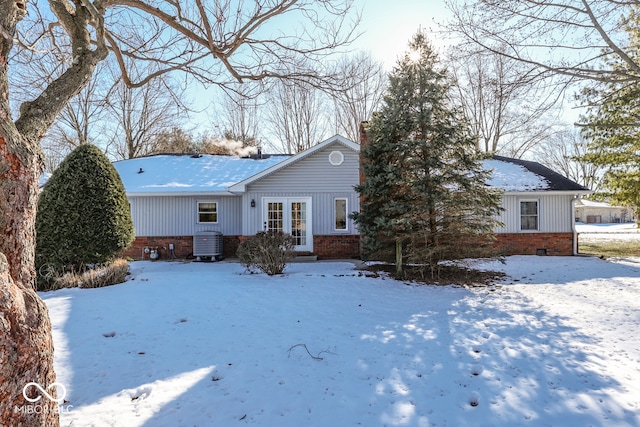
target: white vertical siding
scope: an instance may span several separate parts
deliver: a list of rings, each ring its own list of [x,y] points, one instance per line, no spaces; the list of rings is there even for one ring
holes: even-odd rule
[[[359,154],[338,143],[330,145],[306,158],[259,180],[249,186],[248,191],[259,192],[279,191],[288,192],[332,192],[351,191],[359,181]],[[339,151],[345,156],[342,164],[335,166],[329,162],[329,154],[334,151]]]
[[[262,198],[267,197],[280,197],[285,198],[312,197],[312,213],[313,235],[346,234],[358,234],[353,220],[349,219],[347,230],[335,231],[334,226],[334,198],[347,198],[349,213],[360,210],[359,197],[353,187],[359,183],[359,154],[336,142],[307,157],[249,185],[246,193],[236,196],[150,196],[129,198],[136,236],[187,236],[206,230],[220,231],[225,235],[252,235],[262,229]],[[541,192],[528,194],[505,194],[502,199],[503,212],[497,218],[506,225],[497,229],[497,233],[518,233],[520,222],[519,201],[524,200],[539,200],[539,232],[572,232],[572,195],[545,194]],[[197,201],[218,201],[218,224],[197,224]],[[330,164],[329,157],[333,151],[340,151],[345,158],[341,165]],[[250,207],[253,199],[256,207]]]
[[[312,197],[312,214],[313,234],[317,235],[340,234],[358,234],[353,221],[349,220],[347,230],[334,231],[334,199],[338,197],[348,199],[348,207],[349,213],[359,210],[359,197],[353,188],[359,183],[359,154],[336,142],[328,146],[314,154],[271,175],[267,176],[248,186],[247,191],[243,196],[243,202],[246,207],[242,225],[242,234],[251,235],[261,230],[263,221],[261,204],[263,197]],[[329,160],[329,156],[334,150],[342,153],[344,159],[341,165],[332,165]],[[250,207],[251,200],[255,200],[256,205],[255,209]]]
[[[572,232],[572,195],[546,195],[539,193],[532,193],[529,195],[504,195],[502,199],[502,206],[505,210],[497,217],[505,226],[495,230],[499,233],[507,233],[530,232],[530,231],[520,231],[520,200],[537,200],[539,204],[539,232]]]
[[[146,197],[130,197],[131,212],[135,230],[136,236],[188,236],[206,230],[219,231],[226,235],[241,235],[241,198],[232,196],[217,197],[213,196],[148,196]],[[218,201],[218,224],[197,224],[197,201]]]
[[[322,193],[300,192],[248,192],[243,196],[244,203],[247,207],[242,225],[243,229],[242,235],[252,235],[262,230],[263,219],[262,198],[267,197],[293,198],[310,197],[312,200],[312,213],[313,235],[319,235],[342,234],[357,234],[357,230],[352,219],[348,220],[347,230],[336,231],[334,228],[334,202],[335,198],[346,198],[348,201],[348,213],[354,212],[359,210],[359,199],[358,194],[354,191],[350,192],[328,192]],[[251,200],[255,200],[256,205],[255,209],[250,207]]]

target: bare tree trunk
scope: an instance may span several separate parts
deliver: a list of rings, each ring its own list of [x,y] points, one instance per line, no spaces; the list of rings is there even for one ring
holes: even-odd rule
[[[0,372],[0,424],[8,426],[59,426],[57,394],[53,364],[53,346],[50,321],[46,306],[36,293],[35,250],[35,221],[42,163],[40,140],[66,103],[88,83],[97,63],[106,58],[107,50],[105,44],[100,42],[95,50],[90,49],[91,38],[86,24],[91,18],[86,10],[79,8],[73,16],[64,8],[58,10],[58,14],[67,14],[65,23],[76,30],[72,37],[74,52],[78,52],[72,65],[46,88],[34,101],[22,103],[19,120],[13,122],[9,104],[8,62],[17,23],[26,15],[26,3],[21,0],[0,0],[0,82],[0,236]],[[47,395],[33,386],[24,389],[30,383],[36,383]]]
[[[396,278],[401,280],[404,276],[403,263],[403,245],[401,239],[397,239],[395,243],[396,273]]]
[[[343,78],[343,87],[330,93],[333,99],[336,112],[336,131],[354,142],[359,140],[361,123],[368,120],[379,107],[386,87],[388,78],[381,63],[375,61],[369,53],[362,52],[350,57],[345,57],[338,63],[335,74]]]
[[[56,381],[53,366],[53,344],[51,334],[51,326],[46,306],[34,291],[35,283],[34,258],[35,248],[35,219],[40,167],[39,148],[27,144],[18,132],[7,130],[4,121],[0,130],[0,228],[2,237],[0,246],[0,424],[10,426],[54,426],[59,424],[56,402],[44,396],[36,403],[28,402],[21,392],[30,381],[41,385],[51,396],[56,397],[55,388],[46,389]],[[38,389],[30,387],[27,395],[31,398],[38,397]]]
[[[41,159],[39,145],[30,142],[20,134],[11,118],[8,99],[8,75],[7,58],[13,42],[12,34],[18,21],[26,13],[23,2],[0,0],[2,34],[0,41],[0,298],[0,424],[8,426],[55,426],[60,424],[56,401],[42,397],[35,407],[24,398],[22,391],[29,382],[35,382],[46,388],[56,381],[53,367],[53,347],[50,322],[46,306],[35,292],[35,220]],[[30,388],[27,395],[36,398],[37,389]],[[55,397],[56,391],[49,389],[50,394]],[[35,409],[29,411],[26,405]]]
[[[273,134],[282,142],[287,154],[294,154],[309,148],[319,142],[325,130],[326,122],[323,112],[323,104],[325,100],[321,91],[311,85],[295,81],[278,81],[275,87],[269,94],[267,115],[272,127]]]

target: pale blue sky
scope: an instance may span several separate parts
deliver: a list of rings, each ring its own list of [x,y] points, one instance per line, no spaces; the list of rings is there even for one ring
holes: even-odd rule
[[[409,40],[420,28],[428,31],[437,29],[437,22],[443,22],[448,14],[443,0],[354,0],[354,7],[361,12],[361,21],[357,31],[362,35],[347,49],[352,52],[361,51],[370,52],[374,58],[383,62],[386,69],[390,71],[399,56],[406,51]],[[212,97],[217,96],[217,90],[213,87],[206,89],[198,85],[188,90],[194,102],[193,108],[203,111],[199,114],[192,114],[190,122],[197,127],[196,132],[206,130],[215,120],[215,113],[209,105]],[[271,24],[280,31],[285,26],[290,25],[295,28],[299,17],[295,14],[277,17]],[[445,44],[438,41],[438,36],[434,33],[431,40],[437,47]],[[270,32],[269,23],[265,25],[265,32]]]
[[[395,64],[396,60],[406,49],[409,41],[419,28],[429,31],[437,29],[437,23],[445,20],[448,14],[442,0],[355,0],[354,4],[362,13],[362,21],[359,28],[363,33],[354,45],[357,50],[370,51],[375,58],[384,62],[385,66],[389,69]],[[439,45],[436,33],[431,40],[434,44]]]

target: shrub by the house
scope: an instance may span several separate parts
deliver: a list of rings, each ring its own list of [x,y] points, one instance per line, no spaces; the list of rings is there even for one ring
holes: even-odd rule
[[[86,144],[78,147],[64,160],[53,174],[41,193],[36,221],[36,266],[39,272],[45,271],[47,277],[52,277],[52,272],[84,271],[87,265],[102,265],[112,261],[134,240],[134,230],[124,187],[116,170],[104,154],[95,146]],[[43,284],[44,274],[40,274],[40,288]]]
[[[257,269],[269,275],[283,274],[287,264],[293,259],[295,243],[292,235],[280,232],[260,232],[241,243],[238,249],[237,254],[242,265],[251,270]]]

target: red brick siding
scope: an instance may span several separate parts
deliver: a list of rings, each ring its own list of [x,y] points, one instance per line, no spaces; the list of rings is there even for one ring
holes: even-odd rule
[[[538,249],[546,249],[547,255],[564,256],[573,255],[573,232],[565,233],[498,233],[496,245],[502,250],[503,255],[536,255]],[[151,237],[137,237],[124,255],[136,260],[149,259],[149,255],[144,253],[144,247],[159,248],[160,259],[168,259],[172,256],[169,251],[169,244],[174,243],[174,253],[177,258],[187,258],[192,256],[193,250],[193,236],[155,236]],[[360,258],[360,235],[314,235],[314,254],[320,259]],[[223,236],[223,252],[225,258],[235,258],[239,243],[250,236]]]
[[[319,259],[335,259],[356,258],[360,257],[360,235],[314,235],[313,238],[314,254],[318,256]]]
[[[138,236],[124,255],[135,260],[149,260],[149,255],[144,253],[144,248],[159,248],[160,259],[170,259],[172,255],[169,250],[169,244],[173,242],[175,257],[182,259],[192,257],[193,251],[193,236],[151,236],[153,237]],[[230,258],[235,257],[238,246],[241,240],[245,236],[223,236],[223,254],[225,258]]]
[[[564,256],[569,256],[573,255],[573,232],[565,232],[561,233],[498,233],[496,245],[502,249],[504,255],[536,255],[538,249],[546,249],[547,255]]]
[[[160,255],[160,259],[170,259],[172,255],[169,250],[169,244],[174,243],[174,253],[177,258],[187,258],[192,256],[193,250],[193,236],[164,236],[142,237],[138,236],[124,255],[135,260],[149,260],[149,255],[143,252],[145,247],[152,248],[158,248]],[[360,239],[358,235],[331,235],[321,236],[314,236],[314,250],[313,254],[322,259],[357,258],[360,254]],[[241,241],[250,236],[225,236],[223,238],[223,253],[225,258],[232,258],[236,257],[236,252]]]
[[[193,236],[153,236],[149,237],[143,236],[138,236],[127,250],[124,255],[135,260],[149,260],[149,255],[143,252],[145,247],[152,248],[158,248],[161,259],[170,259],[172,255],[169,250],[169,244],[174,243],[174,253],[177,258],[186,258],[192,255],[193,251]]]
[[[223,253],[225,258],[235,258],[236,256],[237,250],[242,240],[246,239],[246,236],[223,236]]]

